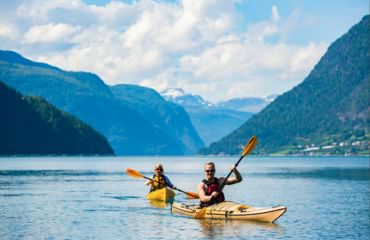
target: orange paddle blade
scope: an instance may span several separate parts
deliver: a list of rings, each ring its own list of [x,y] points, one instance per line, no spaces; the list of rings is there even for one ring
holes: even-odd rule
[[[189,200],[190,199],[199,199],[199,195],[197,193],[191,192],[185,192]]]
[[[205,218],[206,212],[206,207],[201,208],[197,213],[196,211],[196,214],[194,216],[195,219],[201,219]]]
[[[249,140],[244,149],[242,153],[242,156],[244,156],[251,153],[254,149],[256,146],[258,142],[257,138],[255,137],[257,136],[252,136]]]
[[[135,170],[128,168],[126,171],[129,176],[136,178],[143,178],[144,176],[139,172]]]

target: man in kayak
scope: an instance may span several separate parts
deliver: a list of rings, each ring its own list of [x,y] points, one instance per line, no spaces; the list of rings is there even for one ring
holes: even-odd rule
[[[167,186],[168,186],[173,189],[175,189],[177,188],[173,185],[168,177],[164,175],[164,172],[162,164],[155,164],[154,169],[153,181],[147,181],[146,183],[147,185],[151,185],[150,192],[163,188]]]
[[[222,189],[218,189],[222,184],[225,180],[225,177],[218,178],[214,177],[216,169],[214,162],[208,162],[204,164],[204,169],[206,178],[198,185],[197,189],[201,203],[200,205],[204,208],[213,204],[225,201],[225,198]],[[235,176],[234,178],[228,178],[224,185],[229,185],[241,182],[243,178],[234,165],[231,169],[234,172]]]

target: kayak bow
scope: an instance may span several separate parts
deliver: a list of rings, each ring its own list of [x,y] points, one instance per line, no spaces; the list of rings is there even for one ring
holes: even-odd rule
[[[146,195],[149,200],[161,201],[165,202],[169,202],[173,200],[175,196],[175,192],[172,190],[168,188],[161,188],[161,189],[153,191]]]

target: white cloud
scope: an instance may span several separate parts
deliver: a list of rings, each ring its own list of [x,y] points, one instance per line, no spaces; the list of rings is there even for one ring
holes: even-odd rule
[[[288,21],[283,21],[277,22],[273,15],[271,21],[264,21],[249,25],[247,30],[244,34],[236,35],[226,35],[221,37],[211,46],[193,54],[184,55],[180,60],[181,70],[185,72],[191,72],[196,80],[208,84],[208,89],[213,89],[214,92],[222,93],[221,96],[208,91],[203,92],[193,89],[196,93],[200,94],[210,100],[217,101],[220,97],[226,99],[235,97],[250,96],[266,96],[271,94],[284,92],[303,80],[320,58],[327,48],[327,44],[321,43],[309,43],[305,45],[291,44],[285,43],[280,39],[288,32],[287,28]],[[269,42],[270,37],[272,37],[280,40]]]
[[[274,5],[272,8],[272,20],[279,20],[280,18],[279,12],[278,11],[278,7]]]
[[[80,28],[77,26],[72,26],[65,24],[61,23],[57,24],[50,23],[46,25],[38,25],[34,26],[27,31],[24,36],[24,39],[25,43],[49,42],[55,42],[66,41],[71,38],[74,34],[78,32]]]
[[[0,37],[11,37],[12,33],[12,32],[11,28],[5,25],[1,24],[0,25]]]
[[[312,68],[317,62],[321,57],[324,52],[327,48],[327,44],[322,43],[318,44],[313,44],[315,43],[310,42],[307,46],[298,48],[296,48],[296,51],[291,59],[290,64],[290,68],[288,69],[292,72],[306,72],[312,69]]]
[[[41,21],[48,21],[51,16],[50,15],[51,12],[56,9],[62,9],[69,10],[82,11],[86,5],[80,0],[24,0],[16,9],[16,13],[19,18],[36,20]]]
[[[172,3],[163,1],[141,0],[128,3],[113,1],[103,6],[87,5],[79,0],[33,0],[25,1],[18,0],[15,13],[8,18],[8,22],[0,23],[0,40],[11,31],[18,34],[14,35],[13,49],[19,49],[25,56],[35,60],[43,61],[67,70],[96,72],[107,84],[124,83],[139,84],[161,90],[171,87],[178,87],[195,94],[199,94],[211,101],[217,101],[235,97],[256,96],[265,96],[285,91],[302,81],[326,49],[327,45],[323,43],[291,44],[285,41],[300,23],[294,16],[281,16],[277,6],[271,6],[271,19],[249,24],[245,31],[240,31],[239,22],[243,17],[235,9],[236,1],[214,0],[184,0]]]
[[[292,87],[303,79],[325,51],[327,46],[324,44],[316,45],[311,43],[307,46],[289,45],[280,43],[273,45],[266,42],[257,41],[252,43],[248,41],[244,43],[240,41],[225,44],[222,43],[197,55],[189,55],[182,58],[181,63],[183,71],[188,72],[192,72],[196,78],[200,81],[206,82],[215,91],[221,93],[223,98],[232,98],[236,96],[266,96],[275,92],[280,93]],[[216,100],[221,96],[215,96],[212,92],[201,94],[211,100]],[[228,89],[227,93],[224,89]]]

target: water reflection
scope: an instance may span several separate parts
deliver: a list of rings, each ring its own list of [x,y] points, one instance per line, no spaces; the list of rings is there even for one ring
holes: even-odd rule
[[[239,166],[245,180],[239,184],[225,188],[226,196],[231,200],[257,206],[266,207],[279,204],[288,206],[291,210],[274,224],[248,221],[224,220],[201,220],[171,214],[169,203],[151,202],[146,198],[147,186],[125,174],[123,170],[128,168],[143,169],[143,174],[150,175],[154,162],[162,162],[166,167],[166,171],[174,183],[180,184],[183,189],[194,190],[203,175],[202,169],[203,163],[209,160],[216,161],[220,175],[226,175],[231,163],[235,161],[235,157],[225,158],[171,158],[87,158],[34,158],[20,159],[16,158],[0,159],[0,227],[1,239],[18,239],[22,238],[37,239],[205,239],[369,239],[369,218],[370,204],[369,183],[370,175],[368,158],[251,158]],[[196,205],[197,201],[187,199],[185,194],[177,194],[175,202]]]
[[[281,178],[306,178],[319,179],[344,180],[370,180],[370,173],[369,168],[278,168],[280,169],[274,168],[276,169],[266,169],[262,172],[255,172],[254,175],[259,176],[265,176]]]
[[[170,204],[171,203],[167,203],[163,201],[162,201],[148,200],[151,206],[158,208],[166,208],[168,204],[169,206]]]
[[[260,230],[266,231],[270,231],[274,233],[283,233],[285,232],[284,228],[283,228],[278,225],[273,223],[252,221],[229,220],[217,219],[203,219],[199,221],[200,228],[204,236],[212,238],[218,236],[228,236],[228,238],[235,238],[240,239],[241,235],[244,235],[247,231],[248,236],[252,236],[256,233],[262,231]]]

